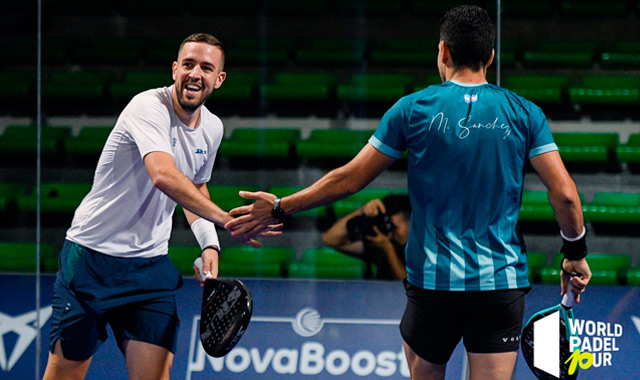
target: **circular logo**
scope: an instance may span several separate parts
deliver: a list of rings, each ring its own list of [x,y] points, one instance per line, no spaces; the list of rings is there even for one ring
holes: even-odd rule
[[[299,335],[304,337],[308,337],[312,336],[316,334],[322,329],[323,323],[322,319],[318,311],[314,309],[310,308],[303,308],[297,315],[292,324],[294,331]]]

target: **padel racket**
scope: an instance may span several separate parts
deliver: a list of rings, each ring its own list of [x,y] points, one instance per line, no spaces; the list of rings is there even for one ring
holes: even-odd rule
[[[569,291],[564,295],[560,304],[537,312],[527,322],[523,330],[521,343],[523,356],[530,369],[537,378],[541,380],[576,380],[578,372],[577,370],[569,376],[568,372],[570,363],[565,363],[571,355],[570,348],[570,339],[573,335],[570,326],[569,321],[574,319],[573,309],[574,301],[573,293]],[[542,370],[534,365],[534,324],[538,321],[557,312],[559,313],[559,378]]]
[[[209,272],[203,274],[204,287],[200,324],[200,339],[206,353],[214,357],[222,357],[232,350],[244,334],[251,318],[252,312],[252,298],[248,288],[239,279],[221,279],[213,278]],[[202,261],[199,257],[194,263],[203,275]]]

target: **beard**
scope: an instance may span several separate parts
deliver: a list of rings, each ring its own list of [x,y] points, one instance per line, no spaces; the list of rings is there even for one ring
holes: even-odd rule
[[[199,99],[187,100],[183,93],[183,86],[177,86],[176,89],[178,102],[182,109],[186,111],[192,112],[196,111],[199,107],[203,105],[210,95],[212,93],[205,94],[204,91]]]

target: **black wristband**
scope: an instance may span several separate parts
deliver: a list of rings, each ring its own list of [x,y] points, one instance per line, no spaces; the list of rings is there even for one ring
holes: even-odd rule
[[[277,219],[282,223],[283,223],[289,220],[290,216],[285,214],[284,210],[280,207],[281,198],[276,198],[272,209],[271,211],[271,215]]]
[[[575,241],[569,241],[563,237],[563,245],[561,251],[566,259],[571,260],[579,260],[585,258],[587,255],[588,251],[586,243],[586,232],[581,238]]]
[[[202,252],[205,252],[203,251],[209,248],[214,249],[216,252],[217,250],[218,255],[220,255],[221,251],[219,247],[211,245],[209,246],[207,246],[202,249]]]

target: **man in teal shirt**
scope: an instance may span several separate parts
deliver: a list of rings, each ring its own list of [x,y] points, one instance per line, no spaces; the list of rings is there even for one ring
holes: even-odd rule
[[[441,21],[438,66],[443,83],[402,98],[385,114],[370,141],[351,162],[330,172],[308,188],[281,199],[272,194],[240,192],[243,197],[257,200],[255,204],[230,211],[236,215],[244,214],[224,226],[236,236],[252,236],[286,218],[289,214],[325,204],[359,191],[407,151],[408,155],[408,187],[412,209],[409,241],[406,248],[407,280],[405,284],[408,300],[400,327],[412,379],[444,379],[446,364],[459,341],[463,339],[468,355],[471,380],[488,379],[510,379],[517,358],[524,308],[524,296],[529,289],[526,249],[517,225],[523,187],[525,165],[528,160],[545,186],[561,230],[564,256],[561,290],[564,295],[571,286],[576,302],[590,280],[582,209],[577,190],[562,162],[542,111],[532,103],[506,90],[487,83],[486,72],[494,57],[495,28],[486,11],[476,6],[461,6],[448,11]],[[575,271],[583,276],[570,277]]]

